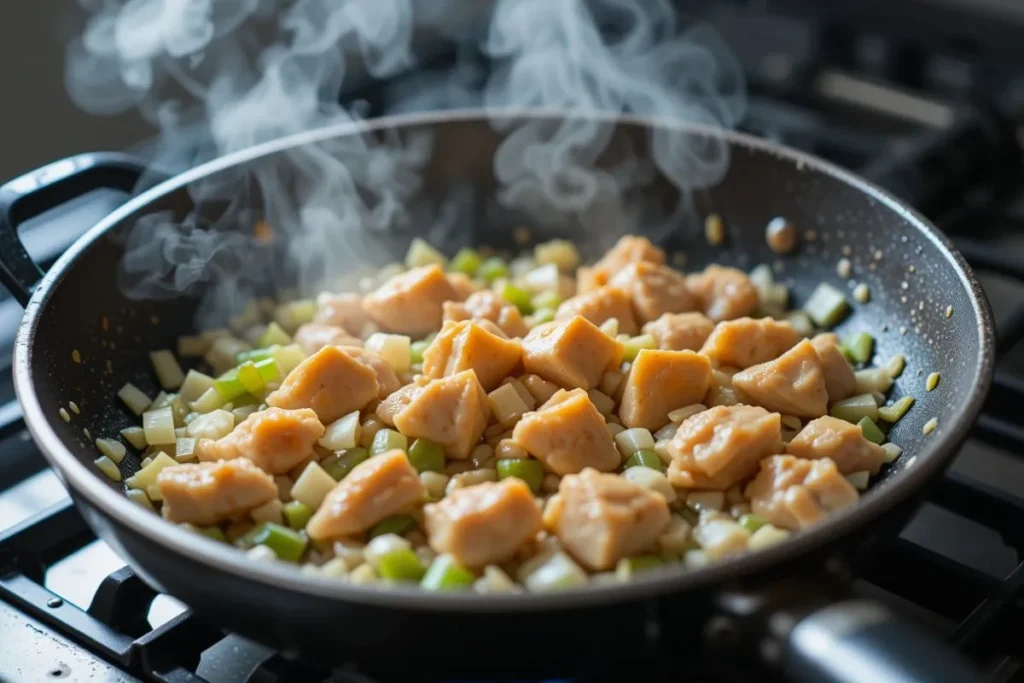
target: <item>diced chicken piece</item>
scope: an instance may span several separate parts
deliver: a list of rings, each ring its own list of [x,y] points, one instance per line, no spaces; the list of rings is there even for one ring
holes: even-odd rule
[[[719,365],[724,365],[745,368],[775,359],[798,343],[800,337],[789,322],[782,322],[769,318],[753,319],[747,317],[718,323],[699,351]]]
[[[635,335],[638,329],[633,313],[630,295],[622,288],[606,286],[576,296],[560,304],[555,315],[555,320],[567,320],[579,315],[598,326],[613,317],[618,320],[620,333]]]
[[[581,316],[577,316],[568,320],[555,321],[536,326],[523,341],[523,361],[526,371],[565,387],[576,387],[588,390],[597,386],[605,372],[617,369],[622,360],[624,347],[622,343],[608,336],[592,323]]]
[[[404,386],[381,401],[374,412],[388,427],[395,427],[394,416],[406,408],[422,391],[429,380],[420,376],[418,381]]]
[[[749,278],[744,272],[734,268],[710,265],[703,272],[688,276],[686,280],[689,289],[707,316],[715,321],[730,320],[750,315],[756,308],[759,303],[759,294]]]
[[[408,403],[393,413],[393,420],[396,428],[410,438],[426,438],[443,446],[448,456],[455,459],[467,459],[487,426],[490,410],[486,393],[472,370],[466,370],[453,375],[429,381],[418,391],[412,391],[401,399],[408,398]]]
[[[446,322],[439,334],[423,353],[423,374],[431,379],[455,374],[465,370],[473,370],[484,389],[490,391],[496,388],[504,377],[510,374],[520,364],[522,352],[520,341],[506,339],[503,334],[497,335],[472,321]]]
[[[464,301],[478,289],[470,277],[463,273],[455,272],[446,274],[446,276],[455,293],[454,299],[459,302]]]
[[[294,336],[294,340],[307,355],[315,353],[325,346],[329,345],[340,346],[352,346],[361,347],[363,343],[361,339],[352,336],[342,327],[312,323],[308,323],[299,327]]]
[[[311,456],[316,443],[323,435],[325,430],[314,411],[309,409],[286,410],[272,407],[251,414],[224,437],[216,440],[200,439],[196,445],[196,456],[201,461],[229,460],[241,457],[250,460],[261,469],[272,474],[284,474]]]
[[[372,457],[358,465],[328,493],[305,528],[310,538],[319,541],[354,535],[364,532],[385,518],[407,511],[422,502],[426,496],[426,490],[416,471],[409,462],[405,452],[397,449]]]
[[[158,474],[157,483],[163,502],[162,513],[165,518],[175,522],[206,526],[243,515],[249,511],[277,497],[278,490],[271,475],[265,472],[246,459],[239,458],[225,461],[183,464],[165,468]]]
[[[335,346],[325,346],[321,350],[305,359],[286,377],[279,388],[266,397],[268,406],[292,410],[311,407],[322,423],[328,424],[353,411],[360,410],[373,399],[377,398],[380,387],[375,369]]]
[[[617,243],[597,262],[585,273],[586,277],[598,286],[603,286],[620,271],[631,263],[644,262],[660,265],[665,263],[665,253],[644,237],[626,235],[619,239]]]
[[[599,288],[607,284],[609,278],[605,272],[591,267],[582,266],[577,269],[575,283],[576,295],[589,292]]]
[[[609,286],[621,288],[629,293],[632,299],[633,311],[637,320],[641,323],[650,322],[667,313],[681,313],[694,310],[697,306],[694,298],[687,287],[685,277],[677,271],[667,266],[644,262],[630,263],[610,279]]]
[[[445,321],[480,320],[487,320],[498,325],[508,337],[523,337],[530,331],[517,307],[506,301],[494,291],[488,290],[482,290],[469,295],[464,302],[446,302],[443,307],[443,317]]]
[[[764,459],[761,463],[759,472],[746,488],[745,494],[750,500],[752,511],[778,527],[795,530],[807,527],[823,520],[828,514],[856,504],[859,498],[857,491],[838,470],[835,463],[826,458],[809,460],[786,455],[777,455]]]
[[[764,457],[781,452],[781,416],[753,406],[738,405],[712,407],[683,421],[668,446],[668,451],[672,459],[668,472],[671,483],[678,488],[726,490],[749,479],[757,470],[757,464]]]
[[[642,329],[643,334],[649,334],[654,338],[660,349],[677,351],[686,350],[699,351],[715,327],[715,323],[701,313],[691,312],[689,313],[665,313],[655,320],[645,324]]]
[[[865,470],[876,474],[884,460],[885,453],[883,449],[865,438],[860,427],[840,419],[829,416],[823,416],[808,423],[786,447],[786,453],[797,457],[809,459],[828,458],[833,461],[841,473],[846,474]]]
[[[750,367],[734,375],[732,381],[739,397],[743,401],[785,414],[812,418],[824,415],[827,410],[828,396],[821,362],[812,344],[805,339],[775,360]]]
[[[633,363],[627,376],[618,414],[623,424],[629,427],[643,427],[653,431],[669,423],[668,413],[680,407],[700,403],[710,387],[712,372],[710,361],[706,357],[691,351],[641,350]]]
[[[416,337],[421,337],[441,327],[444,302],[458,299],[458,295],[440,267],[435,264],[412,269],[391,278],[375,291],[366,296],[363,301],[364,310],[383,328],[389,331]]]
[[[383,399],[403,386],[394,369],[383,357],[376,353],[360,347],[348,346],[340,346],[340,350],[361,363],[371,368],[376,374],[378,385],[378,398]]]
[[[821,333],[810,340],[821,362],[825,378],[826,389],[830,402],[844,399],[853,395],[856,388],[856,379],[853,368],[840,350],[837,336],[832,333]]]
[[[331,294],[320,294],[317,300],[319,307],[313,321],[314,324],[340,327],[363,339],[370,334],[374,325],[372,319],[363,308],[363,297],[353,293]]]
[[[513,430],[512,440],[546,465],[550,470],[560,475],[576,473],[588,467],[607,472],[617,468],[621,460],[604,418],[582,388],[570,391],[560,390],[535,411],[525,413]]]
[[[510,559],[523,544],[536,535],[541,528],[541,512],[528,486],[520,479],[508,478],[500,482],[487,482],[455,490],[437,503],[425,505],[424,522],[431,548],[439,554],[448,553],[463,565],[470,567],[481,567]]]
[[[554,530],[564,547],[579,561],[594,571],[612,569],[621,558],[652,551],[656,546],[658,538],[670,521],[670,513],[664,497],[614,474],[602,474],[590,468],[580,473],[564,477],[559,484],[558,501],[552,508]]]

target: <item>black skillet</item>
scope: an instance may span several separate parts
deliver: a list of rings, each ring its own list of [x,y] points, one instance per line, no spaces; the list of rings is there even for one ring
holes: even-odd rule
[[[113,397],[117,387],[130,380],[155,393],[147,351],[172,345],[193,323],[196,299],[183,297],[154,301],[128,301],[115,283],[124,241],[114,238],[141,215],[168,208],[181,217],[193,208],[188,185],[228,170],[238,182],[257,165],[276,163],[299,146],[323,147],[360,131],[348,126],[322,130],[248,149],[173,178],[134,198],[79,239],[45,275],[29,260],[13,229],[18,222],[97,186],[130,187],[137,169],[121,157],[88,157],[3,186],[0,252],[3,280],[26,309],[15,352],[14,379],[28,426],[50,464],[58,471],[89,525],[155,587],[181,599],[206,620],[283,650],[326,662],[365,661],[422,673],[439,664],[444,670],[561,673],[660,656],[682,664],[698,661],[698,652],[714,652],[719,664],[756,660],[792,678],[852,681],[969,680],[975,675],[940,643],[933,643],[875,604],[850,598],[843,575],[844,556],[866,551],[896,532],[910,515],[923,488],[945,469],[981,406],[993,372],[992,318],[979,283],[949,242],[919,215],[879,189],[823,161],[745,135],[692,128],[677,122],[611,117],[599,119],[617,129],[603,162],[612,163],[626,141],[644,155],[652,127],[720,137],[731,147],[731,164],[724,179],[693,197],[695,213],[719,212],[728,227],[728,242],[713,249],[694,226],[654,235],[669,251],[686,250],[688,270],[712,261],[746,266],[777,262],[798,304],[823,280],[849,291],[851,283],[836,276],[836,262],[845,254],[853,263],[854,279],[870,286],[871,302],[857,305],[838,331],[868,330],[875,336],[880,359],[904,353],[908,368],[894,386],[897,395],[914,394],[918,402],[889,436],[906,449],[857,507],[771,549],[689,571],[677,566],[654,571],[628,584],[585,588],[556,594],[489,596],[365,588],[303,575],[290,566],[254,564],[234,549],[189,533],[141,510],[92,465],[96,452],[87,435],[111,435],[134,421]],[[493,196],[492,156],[501,138],[481,112],[467,111],[383,119],[369,123],[360,134],[430,132],[434,149],[423,192],[433,196],[467,183],[479,198]],[[585,232],[567,217],[550,230],[537,223],[532,238],[570,237],[592,258],[622,233],[650,230],[617,217],[602,231]],[[449,234],[446,249],[472,242],[514,248],[502,218],[489,215]],[[765,246],[764,226],[777,215],[800,226],[801,248],[781,258]],[[678,191],[660,179],[641,193],[668,208],[678,203]],[[414,231],[375,236],[394,259],[403,253]],[[550,128],[562,119],[552,112],[517,113]],[[73,399],[82,411],[66,424],[57,411]],[[936,370],[943,377],[935,392],[924,392],[924,376]],[[138,467],[138,457],[130,454],[120,466],[125,476]],[[939,421],[934,433],[923,437],[922,426],[933,417]]]

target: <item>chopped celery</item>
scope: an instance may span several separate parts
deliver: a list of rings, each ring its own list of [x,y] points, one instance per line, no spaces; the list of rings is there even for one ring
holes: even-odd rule
[[[528,589],[536,592],[557,590],[583,584],[587,582],[587,573],[564,552],[559,551],[552,555],[526,577],[524,582]]]
[[[218,391],[214,386],[207,390],[196,400],[191,405],[192,409],[198,413],[208,413],[222,407],[226,402]]]
[[[522,313],[527,314],[533,311],[530,294],[527,290],[507,282],[499,290],[500,296],[510,303],[516,306]]]
[[[242,365],[226,372],[216,379],[214,386],[224,401],[229,401],[247,392],[247,390],[245,386],[238,377],[238,373]],[[250,363],[250,360],[245,363]]]
[[[148,444],[167,444],[175,442],[173,409],[169,406],[160,409],[147,411],[143,415],[143,427]]]
[[[446,264],[447,260],[444,255],[426,241],[418,237],[413,239],[407,252],[405,259],[405,266],[410,269],[435,264],[443,268]]]
[[[214,379],[206,374],[193,370],[189,370],[182,383],[179,391],[179,395],[182,400],[190,404],[194,402],[198,399],[208,390],[214,387]]]
[[[264,382],[260,373],[252,361],[247,361],[238,367],[235,376],[238,383],[244,387],[244,393],[255,394],[263,390]]]
[[[509,273],[508,267],[505,261],[499,257],[490,257],[481,263],[477,274],[487,282],[490,283],[501,277],[507,277]]]
[[[268,358],[254,362],[254,366],[259,374],[260,377],[264,383],[274,381],[279,378],[280,374],[279,368],[277,362],[274,358]]]
[[[451,261],[449,266],[450,270],[463,273],[471,277],[475,275],[480,268],[483,260],[479,253],[472,249],[464,248],[457,252]]]
[[[301,363],[305,360],[306,355],[298,345],[294,344],[280,347],[273,356],[276,361],[280,375],[284,378]]]
[[[767,524],[767,521],[759,515],[753,513],[750,513],[739,516],[738,522],[743,528],[752,533],[755,532],[762,527]]]
[[[370,539],[386,534],[393,534],[400,535],[416,528],[416,521],[411,515],[405,514],[398,514],[384,519],[371,528],[368,535]]]
[[[104,455],[94,460],[94,464],[111,480],[115,482],[121,482],[121,474],[117,465],[112,459]]]
[[[298,500],[294,500],[286,503],[282,507],[282,513],[287,524],[292,528],[298,530],[304,529],[313,513],[313,509]]]
[[[842,292],[830,284],[821,282],[804,305],[804,310],[819,327],[830,328],[839,323],[849,311],[849,306]]]
[[[893,382],[892,376],[883,368],[869,368],[855,372],[855,391],[859,394],[874,392],[884,393],[888,391]]]
[[[874,345],[874,338],[869,334],[862,332],[854,335],[846,341],[846,345],[854,362],[862,363],[866,363],[870,360],[873,353]]]
[[[561,297],[554,291],[545,291],[535,295],[532,299],[532,306],[536,309],[545,309],[543,308],[556,309],[561,303]]]
[[[472,572],[458,564],[450,555],[444,554],[435,558],[427,570],[421,581],[420,585],[424,590],[442,591],[457,590],[469,588],[477,578]]]
[[[413,550],[408,548],[399,548],[383,555],[378,560],[376,569],[381,578],[397,581],[419,581],[424,577],[425,571],[419,558]]]
[[[270,522],[265,522],[257,525],[239,539],[236,543],[247,549],[261,544],[272,550],[278,558],[285,561],[296,562],[300,559],[308,544],[308,540],[303,534],[284,526]]]
[[[408,457],[410,463],[418,472],[431,471],[440,472],[444,470],[445,462],[445,454],[442,446],[427,439],[421,438],[415,440],[409,448]]]
[[[856,424],[863,418],[867,417],[873,421],[878,418],[878,407],[873,396],[868,392],[832,403],[830,410],[831,416]]]
[[[904,396],[890,406],[883,406],[878,409],[878,414],[879,418],[890,423],[894,423],[901,419],[912,406],[916,400],[911,396]]]
[[[556,311],[554,308],[546,307],[536,309],[532,315],[532,320],[534,324],[539,324],[549,322],[555,319]]]
[[[665,471],[665,465],[656,452],[650,449],[642,449],[633,453],[627,460],[624,466],[625,468],[638,467],[645,467],[659,471]]]
[[[429,347],[430,342],[423,340],[410,343],[410,355],[412,363],[423,363],[423,352]]]
[[[196,457],[195,453],[196,439],[192,437],[176,438],[174,458],[177,462],[187,462],[194,461]]]
[[[623,360],[628,361],[634,361],[641,351],[646,350],[652,350],[657,348],[657,343],[652,335],[648,334],[641,335],[629,338],[624,344],[625,350]]]
[[[511,477],[519,478],[528,485],[534,494],[540,494],[544,475],[543,465],[540,461],[532,459],[501,459],[496,462],[496,468],[500,479]]]
[[[159,384],[166,390],[176,389],[180,387],[185,378],[185,376],[173,353],[167,349],[161,349],[161,350],[150,352],[150,360],[158,379]]]
[[[292,343],[292,339],[281,327],[277,322],[273,321],[268,325],[266,330],[259,339],[259,347],[265,347],[282,346]]]
[[[236,355],[236,362],[239,364],[249,361],[257,362],[269,358],[273,358],[281,347],[277,345],[267,347],[254,349],[241,352]]]
[[[370,449],[370,455],[377,455],[395,449],[407,450],[408,444],[408,440],[406,436],[394,430],[385,428],[378,431],[374,436]]]
[[[370,457],[367,449],[361,446],[357,446],[340,455],[338,458],[328,465],[323,466],[325,470],[334,480],[339,481],[345,477],[353,468]]]
[[[179,465],[176,461],[164,452],[159,452],[150,463],[141,469],[132,476],[125,480],[125,484],[132,489],[143,489],[155,483],[160,472],[167,467]]]
[[[878,427],[876,423],[869,417],[862,417],[857,423],[866,439],[876,444],[882,444],[885,440],[885,435]]]

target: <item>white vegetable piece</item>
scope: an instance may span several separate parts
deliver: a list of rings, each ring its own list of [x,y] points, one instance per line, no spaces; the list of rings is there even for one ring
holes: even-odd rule
[[[504,384],[488,394],[488,400],[493,413],[503,427],[510,427],[517,423],[524,413],[529,412],[529,407],[513,386],[509,384]]]
[[[660,536],[658,541],[661,549],[666,552],[681,553],[686,551],[692,529],[692,525],[683,518],[677,515],[673,515],[668,525]]]
[[[161,349],[150,353],[150,359],[159,382],[162,388],[166,390],[171,390],[176,389],[181,386],[185,378],[185,376],[173,353],[167,349]]]
[[[475,592],[484,594],[497,593],[518,592],[519,588],[505,572],[501,568],[494,565],[488,565],[485,568],[481,577],[474,582],[473,589]]]
[[[310,462],[296,480],[291,490],[292,498],[301,502],[315,510],[319,507],[326,495],[333,489],[337,482],[315,462]]]
[[[172,408],[168,407],[143,413],[143,427],[147,443],[157,445],[175,443],[174,421]]]
[[[436,264],[443,268],[447,265],[447,260],[445,256],[422,238],[417,237],[413,239],[406,255],[405,262],[406,267],[410,269],[418,267]]]
[[[178,465],[177,461],[165,453],[161,451],[154,456],[151,462],[125,481],[128,488],[145,490],[149,486],[156,483],[157,477],[161,471],[167,467]]]
[[[902,454],[903,450],[901,447],[893,443],[889,442],[882,445],[881,447],[885,454],[883,460],[887,464],[893,462]]]
[[[115,439],[97,438],[95,444],[98,450],[115,464],[119,464],[125,456],[126,452],[125,446]]]
[[[709,511],[720,511],[724,507],[725,497],[724,492],[718,491],[693,491],[688,494],[686,502],[687,507],[699,513]]]
[[[282,505],[281,501],[275,498],[255,508],[250,511],[250,516],[253,521],[258,523],[263,522],[270,522],[276,524],[283,524]]]
[[[142,415],[152,403],[152,400],[143,392],[131,383],[126,383],[116,394],[135,415]]]
[[[222,407],[226,403],[221,395],[215,388],[212,387],[204,392],[200,397],[191,403],[192,410],[199,413],[208,413]]]
[[[761,527],[751,535],[748,544],[748,549],[752,551],[760,550],[771,546],[786,540],[791,533],[787,530],[778,528],[770,524]]]
[[[704,411],[707,410],[706,406],[702,404],[693,404],[679,408],[668,413],[668,418],[674,423],[680,423],[689,417]]]
[[[249,560],[262,563],[271,563],[277,561],[277,557],[274,551],[264,545],[257,545],[246,551],[246,556]]]
[[[111,480],[117,482],[121,481],[121,475],[116,463],[106,456],[101,456],[94,461],[94,464]]]
[[[584,584],[587,580],[587,573],[565,553],[558,551],[553,554],[525,578],[524,583],[530,591],[541,592],[561,589]]]
[[[187,435],[194,438],[219,439],[231,432],[234,427],[234,416],[226,410],[218,409],[195,418],[186,428]]]
[[[411,543],[397,534],[390,533],[380,535],[374,538],[368,543],[363,552],[364,559],[375,569],[378,569],[380,560],[383,556],[399,550],[408,550],[412,548]]]
[[[142,427],[138,426],[133,426],[121,430],[120,434],[124,438],[135,448],[139,450],[145,449],[148,444],[145,437],[145,433]]]
[[[630,467],[623,471],[621,476],[625,479],[646,489],[663,496],[668,504],[676,500],[677,494],[664,473],[648,467]]]
[[[343,450],[352,448],[358,445],[361,432],[360,415],[359,411],[353,411],[327,426],[324,435],[319,442],[321,446],[329,450]]]
[[[615,435],[614,439],[622,457],[627,458],[637,451],[644,449],[651,449],[655,446],[655,441],[650,431],[646,428],[638,427],[625,430]]]
[[[285,377],[306,358],[306,354],[302,350],[297,344],[291,344],[281,347],[274,352],[274,358],[283,379]]]
[[[866,471],[858,471],[845,476],[846,478],[853,487],[860,491],[863,491],[867,489],[869,484],[870,472]]]
[[[444,496],[446,487],[449,481],[449,476],[442,473],[430,471],[425,471],[420,474],[420,478],[427,492],[428,497],[432,500],[437,500]]]
[[[411,366],[411,338],[405,335],[373,333],[365,341],[364,348],[379,355],[397,372],[407,372]]]
[[[736,522],[726,519],[711,519],[706,521],[702,521],[692,531],[693,536],[710,559],[718,559],[743,552],[747,550],[750,537],[750,532]]]
[[[214,388],[214,378],[195,370],[189,370],[180,386],[179,395],[183,400],[190,404],[198,399],[207,391]]]

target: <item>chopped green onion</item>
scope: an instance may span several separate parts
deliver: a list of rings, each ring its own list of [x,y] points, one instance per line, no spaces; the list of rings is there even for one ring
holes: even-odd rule
[[[648,449],[642,449],[633,453],[627,460],[624,466],[625,468],[638,467],[645,467],[659,471],[664,471],[666,467],[664,463],[654,450]]]
[[[532,299],[531,303],[534,309],[556,309],[562,302],[561,298],[556,291],[545,291],[535,295]]]
[[[411,343],[410,348],[410,355],[412,363],[423,363],[423,352],[430,346],[430,342],[424,340],[420,340]]]
[[[327,465],[326,458],[323,466],[326,472],[336,481],[341,481],[355,466],[368,459],[369,453],[367,449],[361,446],[357,446],[338,456],[336,460]]]
[[[442,446],[427,439],[421,438],[415,440],[409,448],[408,453],[409,462],[418,472],[431,471],[440,472],[444,470],[445,464],[445,454]]]
[[[410,269],[435,264],[443,268],[446,264],[446,257],[426,241],[418,237],[413,239],[407,252],[404,263],[406,267]]]
[[[878,407],[872,394],[866,393],[838,401],[832,404],[830,411],[831,416],[856,424],[863,418],[867,417],[873,421],[878,418]]]
[[[911,396],[904,396],[890,406],[884,406],[879,408],[878,412],[879,418],[890,423],[894,423],[901,419],[912,406],[916,400]]]
[[[657,348],[657,343],[652,335],[648,334],[644,334],[630,338],[623,343],[625,348],[623,359],[626,361],[634,361],[642,350],[652,350]]]
[[[160,472],[166,468],[180,464],[164,452],[158,452],[151,462],[125,481],[128,488],[142,490],[155,483]]]
[[[413,550],[408,548],[400,548],[382,555],[378,558],[376,569],[381,578],[397,581],[420,581],[424,576],[426,572],[419,558]]]
[[[285,503],[282,507],[282,514],[289,527],[298,530],[304,529],[313,513],[313,509],[307,505],[296,500]]]
[[[471,277],[476,275],[482,264],[483,260],[479,253],[472,249],[464,248],[458,251],[452,259],[449,265],[450,270],[463,273]]]
[[[421,587],[426,590],[441,591],[459,590],[470,587],[477,578],[472,572],[458,564],[450,555],[444,554],[435,558],[427,570],[420,583]]]
[[[499,290],[500,296],[510,303],[516,306],[522,313],[527,314],[533,312],[530,294],[527,290],[523,289],[508,282],[506,282]]]
[[[926,391],[931,391],[935,389],[938,385],[940,380],[940,374],[937,372],[933,372],[927,376],[925,385]]]
[[[867,363],[871,358],[874,347],[874,338],[869,334],[862,332],[854,335],[846,341],[846,345],[854,362]]]
[[[496,468],[500,480],[510,477],[515,477],[526,483],[534,494],[540,493],[544,476],[544,470],[541,462],[533,459],[510,459],[501,459],[496,462]]]
[[[583,584],[587,581],[587,573],[564,552],[559,551],[555,553],[534,570],[526,577],[524,583],[530,591],[546,591],[557,590]]]
[[[184,374],[174,355],[170,350],[163,349],[149,353],[150,360],[158,379],[159,384],[166,390],[176,389],[180,387],[185,378]]]
[[[104,455],[94,460],[94,464],[111,480],[115,482],[120,482],[122,477],[117,464],[110,458]]]
[[[142,415],[149,407],[153,401],[142,391],[130,383],[126,383],[117,393],[117,397],[137,416]]]
[[[881,445],[881,447],[884,452],[884,462],[888,464],[894,462],[902,453],[903,449],[894,443],[889,442]]]
[[[480,264],[477,274],[487,282],[492,283],[497,279],[503,277],[507,277],[509,273],[508,267],[505,261],[499,257],[490,257]]]
[[[260,348],[239,352],[236,356],[236,362],[239,364],[249,361],[257,362],[263,360],[274,357],[281,347],[277,345]]]
[[[259,347],[273,347],[286,345],[292,343],[292,339],[282,328],[277,322],[271,321],[267,327],[266,331],[262,335],[259,340]]]
[[[753,513],[747,513],[739,517],[738,522],[743,528],[752,533],[755,532],[762,527],[767,524],[767,520],[760,516]]]
[[[393,534],[400,535],[416,528],[417,525],[415,520],[411,515],[405,514],[397,514],[382,520],[369,530],[368,537],[372,539],[385,534]]]
[[[842,292],[828,283],[821,282],[804,305],[804,310],[819,327],[831,328],[840,322],[849,311],[849,306]]]
[[[868,417],[864,417],[856,423],[860,428],[865,438],[875,444],[882,444],[885,440],[885,436],[874,421]]]
[[[374,436],[369,451],[371,456],[381,454],[394,449],[406,450],[408,446],[408,440],[406,436],[394,430],[385,428],[378,431]]]
[[[263,545],[272,550],[279,559],[292,562],[297,562],[305,551],[308,544],[308,537],[288,527],[270,522],[264,522],[256,526],[244,535],[236,542],[243,547],[250,548],[257,545]]]

